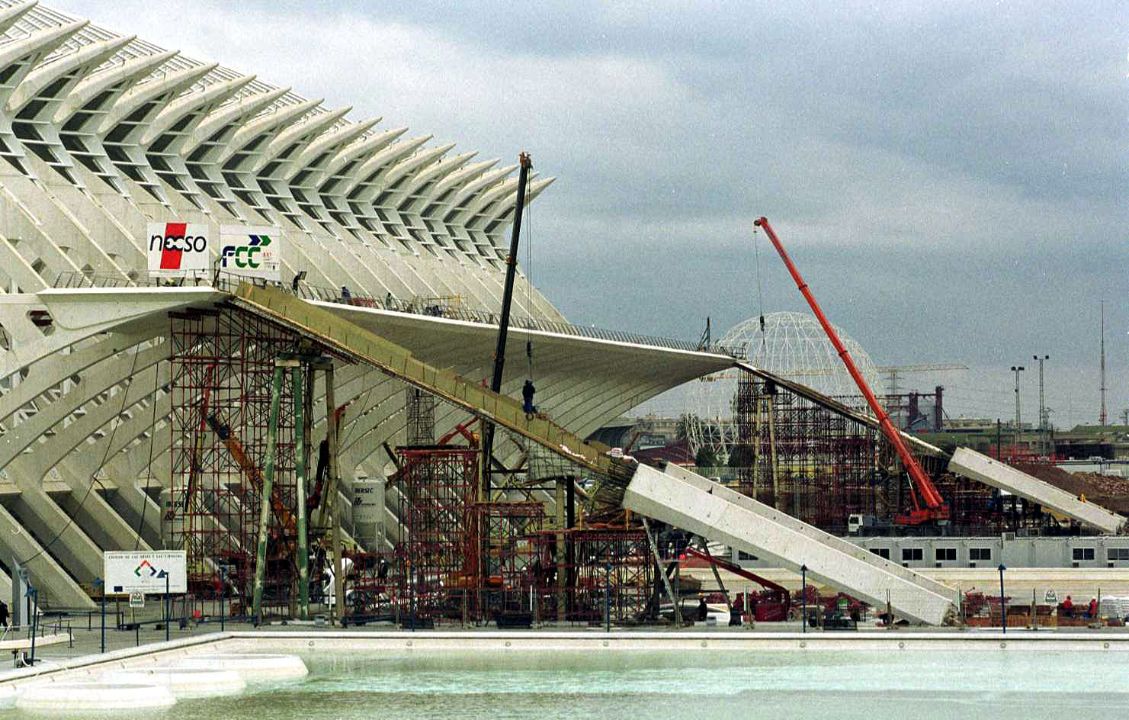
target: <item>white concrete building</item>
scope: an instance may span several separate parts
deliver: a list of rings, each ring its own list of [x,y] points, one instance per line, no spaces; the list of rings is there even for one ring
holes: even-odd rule
[[[342,292],[375,299],[370,308],[335,306],[434,364],[473,378],[488,376],[495,335],[487,314],[500,308],[507,232],[515,205],[516,167],[456,150],[453,144],[376,119],[350,120],[348,108],[330,108],[255,76],[183,55],[28,2],[0,0],[0,561],[0,596],[7,596],[13,563],[27,567],[46,606],[87,608],[103,550],[154,547],[162,542],[161,490],[169,481],[169,311],[222,301],[207,275],[186,287],[157,286],[148,274],[147,224],[178,222],[202,225],[215,235],[223,224],[280,228],[282,284],[304,272],[303,290],[328,301]],[[538,401],[560,423],[581,436],[662,390],[729,365],[729,359],[681,344],[571,327],[546,297],[518,277],[511,365],[503,391],[516,395],[523,379],[526,339],[536,345]],[[362,368],[346,368],[338,377],[337,399],[350,402],[344,421],[343,468],[357,475],[381,476],[388,460],[381,445],[403,436],[403,384]],[[532,201],[554,181],[534,175],[528,194]],[[459,308],[459,318],[418,312],[435,306]],[[460,418],[451,411],[437,423],[450,426]],[[500,437],[502,455],[519,452]]]

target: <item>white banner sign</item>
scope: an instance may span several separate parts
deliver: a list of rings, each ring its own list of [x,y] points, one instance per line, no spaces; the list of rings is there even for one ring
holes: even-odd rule
[[[107,594],[139,593],[162,594],[166,592],[166,578],[168,591],[172,593],[187,593],[186,551],[104,551],[104,577]]]
[[[281,281],[281,243],[282,233],[280,228],[265,226],[222,226],[220,230],[220,251],[219,255],[220,271],[244,277],[261,278],[277,282]]]
[[[205,223],[198,224],[177,222],[147,224],[148,250],[148,269],[150,277],[176,277],[207,276],[210,265],[210,239],[209,226]]]

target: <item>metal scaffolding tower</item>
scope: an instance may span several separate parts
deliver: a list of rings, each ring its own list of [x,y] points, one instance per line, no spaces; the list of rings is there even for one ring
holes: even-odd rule
[[[217,602],[225,587],[234,615],[251,612],[243,603],[252,596],[260,512],[263,501],[263,472],[270,442],[272,385],[277,357],[300,350],[299,336],[255,315],[228,308],[172,314],[171,382],[172,418],[170,429],[172,468],[169,496],[165,508],[163,531],[168,547],[185,549],[188,557],[189,591],[201,606]],[[287,508],[296,507],[294,399],[290,383],[281,385],[275,425],[273,494]],[[269,538],[263,594],[267,605],[278,607],[289,604],[296,579],[293,551],[297,538],[280,522]]]

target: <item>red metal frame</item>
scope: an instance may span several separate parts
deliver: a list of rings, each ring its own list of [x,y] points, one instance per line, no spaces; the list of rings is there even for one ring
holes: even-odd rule
[[[477,618],[478,612],[478,589],[482,553],[475,523],[479,450],[475,448],[447,446],[430,448],[399,448],[397,453],[401,469],[393,479],[400,501],[399,512],[401,541],[397,547],[397,558],[401,566],[399,596],[401,617],[412,617],[414,621],[433,621]]]

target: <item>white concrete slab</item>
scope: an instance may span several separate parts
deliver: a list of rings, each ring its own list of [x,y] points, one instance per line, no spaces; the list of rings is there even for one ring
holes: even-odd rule
[[[984,483],[992,487],[1003,490],[1046,507],[1105,533],[1118,534],[1126,522],[1126,518],[1091,502],[1083,501],[1074,495],[999,461],[967,448],[957,448],[948,465],[949,471]]]
[[[727,496],[727,489],[717,484],[701,487],[647,466],[640,465],[626,490],[623,503],[625,508],[739,549],[794,571],[805,565],[811,580],[838,588],[877,607],[884,607],[888,600],[898,615],[916,622],[935,625],[944,624],[953,609],[953,592],[943,594],[923,587],[923,579],[874,565],[794,525],[800,521],[783,522],[768,516],[776,511],[766,507],[766,512],[757,512]]]

